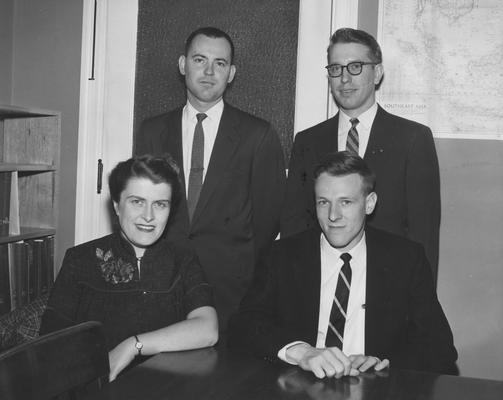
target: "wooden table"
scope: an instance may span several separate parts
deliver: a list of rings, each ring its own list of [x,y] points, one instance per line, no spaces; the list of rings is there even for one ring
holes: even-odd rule
[[[271,363],[231,352],[224,348],[210,348],[193,351],[159,354],[121,375],[117,380],[98,392],[90,395],[88,399],[127,400],[197,400],[201,399],[228,400],[323,399],[332,399],[381,400],[385,399],[458,400],[472,399],[477,400],[503,400],[503,382],[497,381],[467,378],[391,369],[385,373],[366,373],[356,377],[346,377],[339,379],[317,379],[312,374],[282,363]]]

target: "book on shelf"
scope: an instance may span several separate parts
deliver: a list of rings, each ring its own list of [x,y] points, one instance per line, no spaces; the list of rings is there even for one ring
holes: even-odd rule
[[[28,279],[27,250],[26,243],[22,241],[9,243],[9,268],[11,303],[11,311],[28,303]]]
[[[23,241],[15,243],[19,246],[17,246],[16,251],[16,265],[15,267],[17,272],[18,298],[18,303],[16,307],[17,308],[27,305],[29,302],[29,275],[28,271],[29,267],[28,254],[28,244]]]
[[[53,282],[54,236],[40,238],[24,241],[11,242],[0,246],[0,315],[26,305],[33,301],[41,295],[49,291]]]
[[[34,301],[41,293],[41,283],[40,278],[42,259],[42,246],[44,242],[43,239],[34,239],[26,241],[28,245],[28,278],[29,298],[29,302]]]
[[[52,287],[55,279],[54,274],[54,261],[55,241],[55,237],[53,236],[49,236],[45,238],[45,240],[47,251],[47,259],[48,281],[48,289],[49,291]]]
[[[22,242],[12,242],[8,244],[9,273],[10,295],[11,311],[18,307],[19,301],[19,296],[18,292],[19,286],[19,271],[17,267],[18,258],[16,252],[19,248],[18,243]]]
[[[19,193],[19,189],[18,172],[14,170],[11,174],[10,204],[9,215],[9,235],[20,235],[20,228]]]
[[[0,247],[0,315],[7,313],[11,310],[11,296],[10,289],[9,266],[9,244],[2,244]]]
[[[12,173],[9,171],[4,172],[0,172],[0,236],[7,236],[9,233],[10,211],[11,191],[11,177]]]
[[[53,264],[54,264],[53,258],[54,256],[54,236],[44,237],[41,247],[41,254],[40,277],[40,294],[48,293],[53,283],[54,278],[53,274],[54,268]]]

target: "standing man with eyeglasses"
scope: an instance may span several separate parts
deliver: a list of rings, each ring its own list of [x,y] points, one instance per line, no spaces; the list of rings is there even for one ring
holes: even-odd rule
[[[390,114],[376,103],[375,92],[383,77],[382,53],[379,45],[373,36],[363,31],[349,28],[343,28],[336,31],[331,38],[328,48],[328,61],[327,70],[332,94],[340,111],[332,118],[297,134],[290,159],[286,202],[282,216],[282,238],[316,226],[315,204],[313,194],[314,168],[323,157],[330,152],[347,150],[363,157],[370,167],[376,174],[378,183],[376,189],[380,201],[373,214],[367,219],[370,225],[406,237],[423,244],[436,280],[438,256],[440,216],[440,190],[438,161],[431,131],[427,126]]]

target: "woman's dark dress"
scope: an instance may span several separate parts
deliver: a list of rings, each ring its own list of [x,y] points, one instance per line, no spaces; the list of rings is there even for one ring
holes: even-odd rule
[[[100,321],[103,325],[109,350],[128,337],[165,327],[185,319],[189,312],[203,306],[213,306],[212,291],[205,278],[194,252],[171,245],[162,239],[146,250],[140,261],[140,274],[137,267],[137,260],[132,246],[118,232],[80,245],[67,250],[62,267],[52,290],[42,321],[40,333],[47,333],[63,327],[90,320]]]

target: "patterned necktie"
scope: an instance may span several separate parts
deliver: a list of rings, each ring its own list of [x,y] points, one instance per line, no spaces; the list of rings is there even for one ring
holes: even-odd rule
[[[326,347],[337,347],[342,350],[344,330],[348,302],[352,275],[350,263],[351,255],[347,253],[343,253],[340,257],[344,262],[339,274],[334,298],[331,310],[329,324],[325,343]]]
[[[351,127],[348,132],[346,147],[346,150],[356,155],[358,155],[359,142],[358,133],[356,127],[360,121],[356,118],[352,118],[351,120],[350,118],[351,126]]]
[[[191,221],[198,201],[203,182],[204,162],[204,134],[202,122],[208,115],[201,113],[196,114],[197,122],[195,127],[192,147],[191,166],[189,177],[187,201],[189,216]]]

